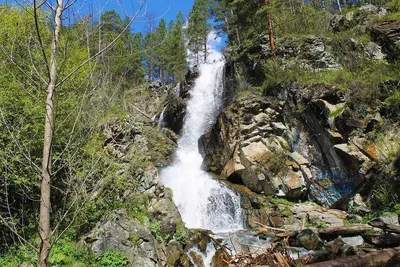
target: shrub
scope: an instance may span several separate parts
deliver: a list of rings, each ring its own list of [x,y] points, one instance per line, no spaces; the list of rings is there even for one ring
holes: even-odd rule
[[[99,267],[124,267],[128,266],[129,262],[128,258],[120,253],[121,252],[113,251],[108,251],[96,257],[94,261],[94,266]]]

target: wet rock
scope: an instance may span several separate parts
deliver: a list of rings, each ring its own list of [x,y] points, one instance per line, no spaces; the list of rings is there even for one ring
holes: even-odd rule
[[[302,231],[296,236],[296,244],[309,250],[318,250],[322,248],[323,246],[323,242],[319,235],[315,232],[310,229],[306,229]]]

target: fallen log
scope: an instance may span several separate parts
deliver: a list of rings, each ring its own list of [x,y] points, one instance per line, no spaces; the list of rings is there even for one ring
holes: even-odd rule
[[[385,222],[376,221],[372,221],[368,223],[368,224],[374,227],[383,229],[384,230],[390,232],[392,232],[400,234],[400,226],[389,224],[383,223]]]
[[[354,225],[335,227],[331,227],[320,229],[318,229],[318,233],[322,236],[339,236],[337,235],[345,236],[358,235],[362,234],[371,229],[373,229],[373,227],[367,224],[361,224],[359,225]]]
[[[379,234],[363,235],[363,239],[364,238],[366,242],[378,247],[384,248],[391,247],[395,247],[400,245],[400,234],[390,233],[389,234],[385,233],[383,234]]]
[[[369,253],[368,254],[351,256],[333,260],[307,265],[302,266],[304,267],[359,267],[363,266],[374,267],[379,267],[383,266],[390,260],[399,252],[394,249],[386,249],[378,251]]]

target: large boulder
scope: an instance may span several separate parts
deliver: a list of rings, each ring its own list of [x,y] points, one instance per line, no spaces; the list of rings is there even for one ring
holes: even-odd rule
[[[306,229],[302,231],[296,236],[296,243],[298,246],[306,248],[308,250],[318,250],[322,248],[323,246],[323,242],[319,235],[315,232],[310,229]]]
[[[119,251],[129,259],[134,266],[155,267],[157,262],[161,261],[160,255],[157,252],[157,242],[149,230],[149,222],[147,221],[141,222],[136,219],[128,218],[125,210],[116,210],[104,219],[100,221],[96,227],[92,230],[90,234],[85,237],[80,241],[80,245],[83,246],[88,247],[93,253],[98,254],[112,250]]]
[[[370,27],[370,32],[373,40],[379,44],[383,47],[383,51],[387,54],[387,60],[391,62],[395,62],[395,61],[400,59],[400,22],[397,20],[386,20],[379,22]]]

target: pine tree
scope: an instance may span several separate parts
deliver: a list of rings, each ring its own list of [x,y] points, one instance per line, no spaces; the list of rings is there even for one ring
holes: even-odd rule
[[[172,81],[182,79],[187,65],[187,54],[185,42],[185,38],[183,29],[184,23],[184,19],[183,15],[180,11],[176,16],[176,21],[172,21],[169,26],[169,32],[168,37],[166,41],[166,70],[168,74],[168,78]]]
[[[156,67],[158,74],[158,78],[160,81],[164,81],[164,78],[166,66],[165,67],[166,61],[166,55],[167,51],[166,50],[167,30],[166,23],[164,19],[162,19],[156,29],[155,34],[155,46],[156,44],[155,51]]]
[[[198,65],[201,61],[200,60],[201,53],[204,57],[203,59],[205,63],[207,59],[207,37],[211,27],[208,21],[210,19],[210,15],[208,11],[209,6],[207,0],[195,0],[192,10],[190,11],[189,18],[188,32],[189,46],[190,51],[193,53],[196,62]]]

